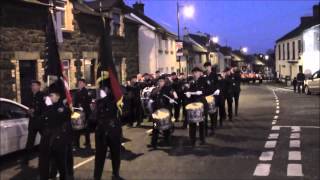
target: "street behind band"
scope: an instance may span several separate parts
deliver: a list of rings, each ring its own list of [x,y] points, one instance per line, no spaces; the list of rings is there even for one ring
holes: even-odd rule
[[[155,77],[149,74],[140,74],[130,77],[123,88],[125,92],[124,103],[127,108],[121,117],[114,97],[111,91],[111,84],[108,78],[98,82],[94,109],[91,104],[93,100],[86,88],[86,83],[84,79],[77,80],[78,89],[74,94],[73,101],[74,110],[65,103],[66,98],[61,84],[55,83],[49,86],[46,94],[40,91],[41,83],[37,81],[32,81],[31,86],[33,97],[30,107],[30,115],[29,132],[26,147],[28,153],[23,161],[24,165],[29,163],[28,155],[34,143],[37,132],[41,135],[39,159],[40,180],[45,180],[56,177],[59,172],[59,179],[65,180],[74,179],[73,170],[73,151],[78,151],[81,146],[80,141],[80,135],[85,134],[85,149],[91,149],[90,132],[95,131],[95,158],[93,179],[98,180],[102,177],[106,155],[109,148],[112,162],[112,179],[122,179],[119,174],[121,158],[121,153],[122,125],[126,124],[130,127],[134,126],[139,127],[145,118],[152,122],[152,134],[150,146],[151,150],[157,149],[159,136],[163,134],[166,145],[172,145],[172,134],[178,121],[183,121],[181,128],[185,129],[189,126],[190,146],[196,146],[197,129],[199,134],[200,145],[206,144],[205,137],[214,135],[218,124],[221,128],[225,120],[233,121],[233,114],[238,115],[240,88],[240,71],[236,68],[226,68],[222,73],[218,74],[215,66],[206,61],[203,70],[197,67],[192,69],[192,76],[187,77],[183,72],[179,76],[175,73],[160,75],[159,71],[155,72]],[[79,111],[84,115],[84,120],[80,124],[76,124],[72,116]],[[227,101],[227,113],[224,105]],[[235,104],[235,110],[233,111],[233,100]]]

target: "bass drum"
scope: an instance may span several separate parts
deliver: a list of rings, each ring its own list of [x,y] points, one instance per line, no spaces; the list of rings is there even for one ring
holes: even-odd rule
[[[74,109],[74,112],[72,113],[71,118],[72,128],[75,130],[81,130],[85,128],[86,127],[85,118],[85,114],[82,110]]]
[[[142,90],[140,95],[141,99],[142,108],[143,108],[145,114],[150,115],[152,112],[152,103],[150,101],[150,97],[151,93],[155,87],[156,86],[151,86],[153,87],[146,87]]]
[[[211,96],[207,96],[205,97],[208,104],[208,113],[210,114],[214,114],[216,112],[215,101],[214,96],[210,95]]]
[[[191,103],[187,105],[186,106],[187,118],[189,123],[198,123],[204,121],[204,108],[203,103],[199,102],[194,102],[196,103]]]
[[[173,126],[173,122],[172,124],[170,113],[169,110],[165,109],[166,108],[162,108],[157,110],[153,113],[152,114],[152,118],[154,119],[155,123],[157,129],[161,130],[165,130],[169,129]]]

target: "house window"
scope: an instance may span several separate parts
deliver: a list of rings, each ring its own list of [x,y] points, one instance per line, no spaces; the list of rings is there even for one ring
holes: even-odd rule
[[[302,45],[301,40],[298,40],[298,52],[299,54],[302,53]]]
[[[279,43],[278,48],[278,58],[280,61],[281,57],[281,47]]]
[[[292,44],[292,56],[293,54],[292,59],[295,60],[295,53],[296,55],[295,48],[295,41],[293,41]]]
[[[290,58],[290,45],[291,44],[287,43],[287,60],[291,59]]]
[[[282,54],[282,59],[285,60],[285,44],[283,42],[282,49],[283,53]]]
[[[70,64],[69,60],[62,60],[62,65],[63,75],[66,80],[70,86],[70,73],[69,68],[70,70]]]
[[[116,12],[112,13],[113,30],[113,35],[116,36],[120,36],[120,19],[121,21],[120,14],[118,13],[114,13]]]
[[[95,68],[94,70],[95,64],[95,59],[85,59],[84,62],[84,77],[89,86],[90,86],[95,84]]]
[[[162,37],[160,35],[158,39],[159,43],[159,49],[162,50]]]

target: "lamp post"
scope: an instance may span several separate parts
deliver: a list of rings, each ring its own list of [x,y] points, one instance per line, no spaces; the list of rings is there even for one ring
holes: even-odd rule
[[[194,7],[190,5],[181,5],[179,4],[179,0],[177,0],[177,22],[178,32],[177,30],[178,34],[178,41],[180,41],[180,8],[183,8],[183,15],[188,18],[192,18],[194,14]],[[181,73],[181,56],[178,57],[179,67],[179,73]]]

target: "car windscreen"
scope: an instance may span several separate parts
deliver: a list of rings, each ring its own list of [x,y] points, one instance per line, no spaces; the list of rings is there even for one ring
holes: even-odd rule
[[[21,107],[12,103],[1,101],[0,102],[0,121],[2,120],[6,120],[22,118],[28,117],[28,113],[26,109],[24,109]]]

